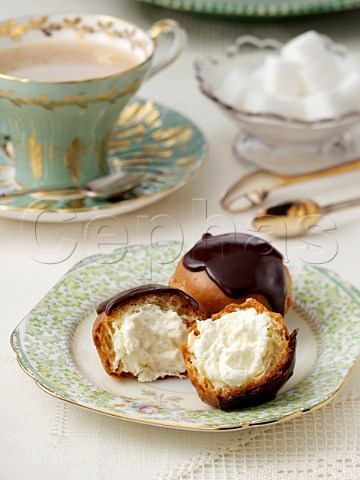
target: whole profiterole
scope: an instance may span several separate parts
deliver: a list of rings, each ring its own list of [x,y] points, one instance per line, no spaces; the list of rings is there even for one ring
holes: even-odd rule
[[[240,304],[250,297],[258,301],[271,311],[284,315],[288,310],[291,304],[291,281],[288,269],[284,266],[282,255],[269,243],[258,237],[241,233],[232,233],[213,236],[207,232],[182,258],[169,282],[170,286],[184,291],[198,302],[200,312],[207,318],[220,311],[231,303]]]

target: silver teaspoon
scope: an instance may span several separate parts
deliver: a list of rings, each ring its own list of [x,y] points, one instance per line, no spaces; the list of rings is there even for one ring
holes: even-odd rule
[[[88,182],[83,185],[69,184],[52,186],[50,187],[38,187],[8,191],[0,194],[0,198],[12,197],[36,193],[43,194],[62,191],[78,193],[88,197],[103,199],[107,199],[117,197],[131,190],[148,178],[147,174],[143,172],[135,172],[127,174],[122,173],[116,174],[112,174],[95,179]]]
[[[272,232],[268,232],[277,237],[293,237],[300,236],[308,232],[309,228],[317,224],[320,218],[328,213],[342,209],[352,207],[360,204],[360,197],[355,198],[322,206],[311,200],[307,199],[303,199],[287,202],[273,206],[263,210],[259,211],[253,220],[253,225],[258,229],[265,227],[270,227]]]

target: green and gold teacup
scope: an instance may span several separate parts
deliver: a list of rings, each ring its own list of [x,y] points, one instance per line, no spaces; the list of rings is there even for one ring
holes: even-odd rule
[[[108,173],[107,152],[110,134],[121,111],[145,79],[171,63],[181,51],[185,42],[185,33],[174,20],[162,20],[156,23],[146,32],[134,25],[120,19],[101,15],[54,15],[21,18],[0,23],[0,114],[1,130],[9,134],[14,148],[16,179],[22,185],[31,187],[73,183],[80,184]],[[173,40],[167,54],[154,60],[159,35],[164,32],[173,33]]]

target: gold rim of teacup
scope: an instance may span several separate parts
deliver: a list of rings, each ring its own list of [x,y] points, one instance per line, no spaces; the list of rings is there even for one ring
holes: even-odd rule
[[[0,73],[0,79],[15,81],[22,83],[41,84],[66,84],[89,83],[119,77],[133,71],[146,64],[154,56],[158,36],[168,27],[173,27],[177,22],[171,19],[163,19],[153,24],[148,31],[144,30],[132,23],[119,17],[109,16],[111,15],[98,14],[76,13],[72,12],[70,13],[55,13],[43,15],[31,15],[15,17],[0,22],[0,27],[12,21],[29,20],[46,16],[47,17],[54,17],[70,15],[76,17],[84,16],[97,18],[114,22],[120,22],[144,33],[152,43],[152,51],[143,61],[130,68],[111,75],[81,80],[59,81],[54,82],[44,81],[35,81],[30,79],[13,76]]]

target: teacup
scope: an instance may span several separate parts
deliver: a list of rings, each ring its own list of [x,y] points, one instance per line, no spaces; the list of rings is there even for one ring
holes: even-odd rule
[[[185,33],[176,21],[167,19],[154,23],[148,33],[121,19],[100,15],[55,15],[26,17],[0,23],[0,120],[11,139],[15,155],[16,180],[22,185],[32,187],[71,183],[80,184],[108,173],[107,153],[110,134],[121,111],[140,86],[144,80],[171,63],[181,51],[185,43]],[[172,44],[165,55],[154,61],[158,37],[165,31],[173,34]],[[55,59],[55,55],[68,61],[63,64]]]

